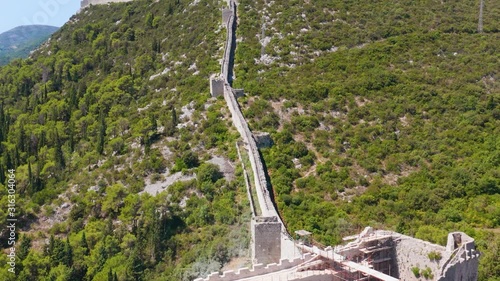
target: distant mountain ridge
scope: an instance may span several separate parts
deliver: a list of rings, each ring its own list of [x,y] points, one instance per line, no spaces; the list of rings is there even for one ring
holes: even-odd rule
[[[40,44],[49,38],[51,34],[52,34],[59,29],[59,27],[43,25],[29,25],[25,26],[19,26],[0,34],[0,65],[6,64],[10,61],[17,58],[24,58],[28,56],[30,52],[37,48]]]

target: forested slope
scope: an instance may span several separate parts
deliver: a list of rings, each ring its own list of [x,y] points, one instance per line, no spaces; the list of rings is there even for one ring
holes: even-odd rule
[[[277,145],[263,151],[278,207],[291,233],[299,229],[312,230],[315,240],[327,245],[339,243],[342,236],[354,233],[367,225],[394,230],[443,245],[449,231],[462,230],[474,237],[483,253],[480,268],[480,280],[498,280],[500,276],[499,238],[500,216],[500,88],[499,76],[500,62],[499,1],[485,1],[483,33],[477,33],[479,1],[241,1],[239,7],[238,45],[235,64],[235,87],[243,87],[248,97],[241,99],[253,130],[270,131]]]
[[[237,167],[235,177],[223,177],[217,165],[207,163],[213,154],[236,161],[235,142],[239,136],[231,126],[223,100],[208,99],[208,75],[218,72],[225,32],[220,27],[220,9],[225,1],[138,0],[125,4],[94,6],[75,16],[28,60],[18,60],[0,69],[0,182],[4,182],[7,169],[16,169],[18,220],[24,234],[18,241],[17,279],[6,271],[6,256],[1,254],[1,280],[189,280],[220,268],[233,257],[247,254],[249,212],[241,171]],[[271,132],[276,145],[263,151],[278,207],[291,233],[299,228],[312,231],[316,240],[325,244],[338,244],[342,235],[352,234],[367,225],[391,229],[442,244],[448,231],[462,230],[475,238],[482,252],[480,280],[498,280],[500,271],[498,230],[500,226],[500,155],[499,18],[500,8],[497,1],[485,0],[483,33],[477,34],[479,4],[474,1],[258,1],[240,0],[234,87],[243,87],[248,96],[240,99],[252,129]],[[184,179],[155,197],[143,191],[179,172]],[[7,206],[6,188],[1,187],[1,205]],[[7,229],[0,229],[1,241],[6,241]],[[5,208],[0,208],[0,219],[5,222]]]
[[[16,275],[7,272],[6,254],[0,255],[0,280],[191,280],[219,269],[233,257],[247,255],[249,210],[240,168],[227,175],[211,157],[234,162],[237,158],[234,142],[238,135],[223,115],[228,114],[223,100],[209,99],[208,75],[219,71],[218,60],[221,56],[225,33],[220,26],[220,13],[223,3],[215,0],[195,1],[164,0],[160,1],[143,1],[90,7],[77,14],[29,59],[15,61],[0,69],[0,182],[5,183],[8,169],[15,169],[17,184],[17,224],[23,234],[17,241],[17,256]],[[3,249],[7,247],[8,229],[2,228],[0,232]],[[166,191],[155,196],[160,186],[179,178],[184,179],[171,184]],[[0,189],[2,206],[7,206],[7,192],[3,185]],[[6,208],[0,208],[0,220],[6,221]]]

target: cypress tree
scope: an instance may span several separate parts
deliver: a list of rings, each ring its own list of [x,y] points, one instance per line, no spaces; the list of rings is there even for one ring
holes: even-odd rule
[[[172,107],[171,115],[172,117],[172,122],[174,127],[177,126],[178,122],[177,114],[175,108],[176,107]]]
[[[10,154],[11,153],[6,153],[5,168],[9,169],[13,169],[14,167],[14,163],[12,162],[12,158]]]
[[[28,236],[24,234],[18,251],[17,257],[22,261],[26,258],[29,253],[31,246],[32,239]]]
[[[75,131],[74,127],[74,123],[75,122],[71,121],[68,126],[68,132],[69,140],[70,152],[74,152],[75,141],[74,140],[74,131]]]
[[[32,162],[28,161],[28,191],[31,195],[32,194],[34,193],[33,176],[32,172],[31,163]]]
[[[57,129],[56,128],[55,145],[55,158],[56,164],[59,169],[61,169],[65,168],[65,164],[64,155],[62,149],[62,143],[61,143]]]
[[[14,161],[13,165],[15,165],[12,167],[16,167],[20,166],[21,162],[20,155],[18,148],[18,146],[16,146],[14,153]]]
[[[97,152],[101,155],[102,155],[104,150],[105,136],[106,131],[105,116],[105,115],[102,109],[100,112],[99,121],[99,129],[97,141]]]
[[[43,183],[41,177],[40,179],[41,169],[42,164],[40,160],[39,160],[37,164],[36,174],[34,180],[34,184],[33,182],[34,187],[33,189],[35,192],[40,190],[43,189]]]
[[[79,246],[83,248],[84,250],[83,252],[85,256],[88,256],[90,252],[88,244],[86,238],[85,232],[83,232],[82,235],[82,237],[80,241]]]
[[[55,240],[54,235],[51,235],[49,239],[49,244],[46,246],[45,251],[45,255],[51,257],[53,255],[54,249]]]
[[[97,272],[101,271],[108,258],[108,255],[106,251],[106,245],[101,245],[103,246],[99,247],[97,257],[97,268],[98,268]]]
[[[64,250],[65,255],[64,260],[64,264],[69,267],[71,268],[73,264],[73,250],[68,237],[67,236]]]
[[[133,278],[133,280],[137,281],[142,280],[141,276],[143,275],[144,267],[144,263],[143,259],[139,256],[139,251],[136,247],[133,251],[129,259],[129,270],[130,274]]]
[[[23,124],[22,126],[21,124],[20,131],[17,142],[17,146],[22,152],[26,151],[26,143],[25,145],[26,136],[24,128]]]
[[[63,264],[65,264],[66,260],[66,250],[65,243],[58,239],[56,239],[55,241],[54,239],[54,244],[51,257],[51,260],[53,264],[58,265],[62,263]]]
[[[5,183],[6,177],[5,173],[5,169],[2,163],[0,163],[0,183],[3,184]]]
[[[6,117],[5,115],[3,101],[0,104],[0,142],[6,140],[6,134],[7,136],[6,127]],[[0,145],[0,152],[2,152],[1,147]]]
[[[113,281],[114,278],[113,273],[111,267],[108,272],[108,281]]]

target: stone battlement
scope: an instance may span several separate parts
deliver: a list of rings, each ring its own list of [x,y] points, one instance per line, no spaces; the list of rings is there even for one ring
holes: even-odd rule
[[[292,268],[301,265],[301,264],[310,262],[317,258],[317,256],[313,256],[308,253],[299,258],[293,259],[294,260],[282,259],[278,264],[272,263],[267,265],[259,264],[255,264],[252,269],[246,268],[242,268],[236,271],[231,270],[223,272],[222,275],[217,272],[211,273],[208,277],[195,279],[194,281],[232,281],[241,279],[245,278],[249,278],[262,275]]]

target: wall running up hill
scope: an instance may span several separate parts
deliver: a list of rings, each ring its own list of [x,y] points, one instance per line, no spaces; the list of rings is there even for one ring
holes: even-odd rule
[[[271,199],[268,189],[268,185],[262,161],[254,138],[244,117],[231,87],[229,83],[231,79],[231,57],[234,46],[235,8],[235,4],[232,0],[229,5],[233,15],[228,17],[228,21],[226,22],[227,32],[227,38],[222,65],[222,74],[225,81],[224,92],[224,97],[230,110],[234,124],[238,131],[241,135],[247,147],[249,157],[254,175],[254,180],[257,191],[257,195],[263,216],[278,216]]]
[[[240,134],[245,144],[254,177],[254,182],[257,198],[260,208],[262,217],[253,217],[251,230],[252,236],[253,249],[252,258],[258,262],[268,263],[278,262],[280,258],[292,258],[299,252],[296,248],[293,241],[287,232],[285,227],[273,203],[269,189],[263,161],[261,158],[255,138],[248,125],[242,113],[236,98],[235,91],[231,86],[234,50],[236,42],[235,30],[236,28],[236,5],[234,0],[231,0],[229,9],[223,11],[223,16],[224,22],[227,28],[227,37],[221,69],[224,86],[223,94],[231,114],[234,125]]]

